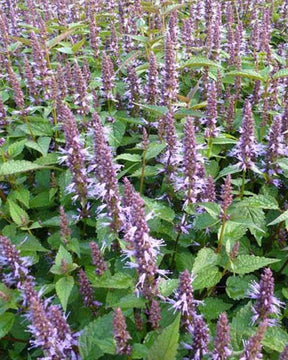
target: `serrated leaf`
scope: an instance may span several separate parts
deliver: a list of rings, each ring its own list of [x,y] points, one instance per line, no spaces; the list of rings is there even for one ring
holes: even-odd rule
[[[198,290],[206,288],[210,288],[214,286],[221,280],[222,276],[222,274],[216,266],[212,266],[214,267],[209,267],[202,271],[198,272],[195,279],[192,284],[194,290]]]
[[[172,222],[175,216],[175,214],[174,210],[170,207],[166,206],[165,204],[158,201],[154,201],[147,197],[144,197],[143,195],[143,199],[146,206],[149,211],[153,213],[153,215],[169,222]]]
[[[161,279],[158,284],[159,291],[162,296],[166,297],[170,296],[177,287],[178,287],[179,281],[178,279],[170,279],[164,280],[166,279]]]
[[[249,70],[237,70],[231,71],[225,74],[227,76],[236,76],[253,79],[256,80],[264,81],[265,79],[262,75],[254,70],[247,69]]]
[[[288,77],[288,68],[283,68],[285,69],[282,69],[275,73],[272,78],[275,79],[283,78],[284,77]]]
[[[21,208],[20,206],[10,199],[8,199],[7,202],[9,209],[10,215],[13,220],[16,224],[20,226],[26,224],[29,220],[29,216],[26,211]]]
[[[230,271],[231,271],[238,274],[246,274],[254,271],[258,269],[266,266],[270,264],[275,263],[280,261],[280,259],[267,258],[251,255],[239,255],[233,262],[233,266],[232,268],[230,264]]]
[[[218,63],[214,61],[208,59],[204,57],[198,56],[192,56],[190,59],[183,64],[182,63],[181,68],[190,67],[201,67],[205,66],[210,67],[214,67],[221,68],[222,66]]]
[[[168,108],[164,106],[151,105],[135,103],[134,104],[139,106],[141,108],[147,111],[154,113],[158,115],[162,115],[163,116],[167,114],[168,110]]]
[[[244,200],[237,204],[238,207],[246,206],[251,207],[267,209],[279,209],[279,206],[276,199],[274,197],[267,195],[257,194],[259,195],[254,195],[250,197],[246,197]]]
[[[243,336],[246,335],[245,337],[249,337],[251,330],[251,319],[253,314],[251,308],[251,302],[247,304],[238,311],[236,315],[232,320],[231,324],[230,325],[231,339],[232,345],[234,350],[242,350],[243,348]]]
[[[115,348],[113,336],[113,314],[111,311],[110,313],[101,317],[90,323],[83,329],[79,338],[79,348],[80,354],[83,360],[95,360],[103,356],[104,353],[109,354],[115,354]]]
[[[214,203],[210,202],[206,202],[198,204],[205,209],[208,213],[210,215],[215,219],[219,220],[219,216],[221,208],[219,204]]]
[[[95,269],[96,268],[88,266],[90,267],[86,267],[86,272],[88,277],[91,282],[93,287],[102,288],[124,289],[130,288],[134,286],[134,280],[130,275],[126,273],[120,272],[115,273],[113,276],[107,271],[100,277],[96,276],[95,273]]]
[[[148,160],[155,158],[157,156],[165,149],[166,145],[165,143],[157,144],[159,143],[150,143],[146,152],[146,153],[145,157],[147,161]]]
[[[148,166],[150,165],[145,166],[144,176],[147,177],[157,176],[161,169],[162,171],[163,166],[159,164],[158,164],[154,166]],[[142,175],[142,168],[141,168],[137,170],[132,174],[131,173],[131,177],[141,177]]]
[[[203,271],[204,269],[208,269],[209,267],[213,267],[218,264],[218,260],[219,256],[212,249],[208,248],[202,248],[198,253],[194,262],[192,271],[194,275],[195,274],[196,274]]]
[[[141,156],[137,154],[133,154],[125,153],[123,154],[121,154],[116,157],[115,160],[124,160],[132,162],[140,162],[141,160]]]
[[[13,313],[7,312],[1,315],[0,316],[0,338],[4,337],[11,329],[13,325],[15,317],[15,316]]]
[[[148,351],[147,360],[175,360],[178,346],[179,333],[180,317],[179,313],[176,318],[171,325],[167,327],[162,331]]]
[[[218,219],[214,219],[216,218],[207,213],[203,213],[201,214],[197,214],[194,224],[195,229],[199,229],[199,230],[208,228],[213,226],[217,224],[217,223],[221,221]]]
[[[24,160],[10,160],[0,165],[0,176],[4,176],[13,175],[20,173],[37,170],[39,169],[43,169],[43,166]]]
[[[262,342],[263,345],[271,350],[279,352],[282,352],[284,348],[288,343],[288,336],[287,331],[286,331],[278,326],[269,326],[266,331],[264,338]]]
[[[240,166],[235,165],[231,165],[227,167],[220,171],[216,179],[214,180],[217,180],[222,177],[227,176],[229,174],[233,174],[238,173],[242,171],[239,167]]]
[[[62,259],[64,259],[65,260],[67,265],[71,264],[73,263],[72,259],[72,255],[61,245],[60,246],[55,259],[55,263],[57,266],[61,266],[62,264]]]
[[[59,154],[54,152],[55,153],[50,153],[45,156],[41,157],[37,159],[36,159],[34,163],[40,165],[44,166],[46,165],[50,165],[57,164],[59,161]]]
[[[229,297],[234,300],[237,300],[242,299],[247,297],[247,293],[252,280],[257,280],[256,276],[250,275],[249,275],[241,277],[237,276],[231,276],[227,279],[226,284],[226,292]]]
[[[217,319],[220,314],[230,309],[230,308],[234,305],[226,303],[221,299],[215,298],[208,298],[203,301],[203,304],[199,305],[199,309],[202,315],[203,314],[205,318],[206,319],[210,321],[211,320]]]
[[[71,276],[66,276],[62,278],[61,278],[56,282],[55,287],[57,295],[60,301],[63,308],[64,312],[66,312],[68,301],[70,295],[73,287],[74,285],[74,278]]]
[[[287,209],[284,213],[279,216],[274,220],[267,225],[269,226],[275,225],[277,224],[284,221],[288,220],[288,211]]]

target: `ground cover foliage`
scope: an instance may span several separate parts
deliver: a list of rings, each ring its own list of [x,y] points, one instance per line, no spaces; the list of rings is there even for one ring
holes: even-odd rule
[[[174,1],[30,0],[24,1],[2,0],[0,14],[0,120],[1,124],[0,193],[0,351],[1,359],[145,359],[149,360],[196,359],[288,359],[288,313],[286,307],[288,295],[287,237],[288,219],[287,193],[288,181],[288,57],[287,38],[288,4],[286,0],[262,1],[224,1],[208,0]]]

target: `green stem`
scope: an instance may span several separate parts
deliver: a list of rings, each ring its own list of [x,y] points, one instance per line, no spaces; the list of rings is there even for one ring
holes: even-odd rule
[[[183,221],[181,221],[181,226],[177,234],[174,245],[172,257],[171,262],[171,269],[174,265],[177,252],[177,249],[180,237],[182,233],[181,227],[185,225],[187,218],[187,212],[184,217]]]
[[[146,150],[144,150],[143,153],[142,168],[141,173],[140,186],[139,190],[140,194],[142,194],[144,181],[145,174],[146,158]]]
[[[223,217],[220,233],[218,243],[217,253],[220,253],[222,246],[222,244],[224,232],[226,221],[226,212],[225,210]]]
[[[213,145],[212,141],[212,137],[209,137],[208,140],[207,156],[207,159],[209,159],[211,155]]]
[[[245,188],[245,182],[246,172],[247,171],[243,170],[242,181],[241,191],[240,194],[240,198],[243,199],[244,192]]]

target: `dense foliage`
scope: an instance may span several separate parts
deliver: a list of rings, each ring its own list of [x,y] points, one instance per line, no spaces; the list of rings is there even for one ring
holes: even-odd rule
[[[288,312],[285,304],[288,297],[287,235],[288,223],[288,54],[287,40],[288,0],[237,0],[233,1],[205,0],[133,0],[1,0],[0,19],[0,155],[0,359],[84,359],[144,359],[151,360],[196,359],[288,360]]]

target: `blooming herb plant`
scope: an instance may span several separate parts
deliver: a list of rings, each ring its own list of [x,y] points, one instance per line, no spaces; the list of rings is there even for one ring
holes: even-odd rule
[[[288,1],[208,0],[109,0],[0,0],[0,358],[16,360],[36,359],[51,360],[141,359],[288,360],[288,355],[288,261],[287,257],[288,203]]]

